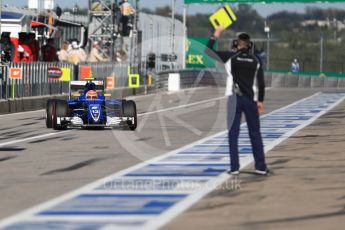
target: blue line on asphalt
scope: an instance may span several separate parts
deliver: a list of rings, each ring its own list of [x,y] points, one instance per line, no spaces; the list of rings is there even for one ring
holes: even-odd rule
[[[114,194],[83,194],[73,199],[69,200],[50,209],[38,213],[39,216],[56,215],[56,216],[67,215],[69,216],[74,215],[80,216],[81,215],[103,216],[114,215],[158,215],[173,205],[187,196],[186,194]]]
[[[106,191],[161,191],[159,192],[166,191],[173,191],[188,190],[193,189],[193,185],[197,185],[199,186],[205,184],[209,180],[203,178],[199,179],[191,178],[192,179],[185,178],[181,179],[175,178],[147,178],[140,177],[142,178],[126,178],[109,180],[101,186],[95,189],[103,192]]]
[[[229,164],[171,164],[166,164],[150,164],[127,174],[124,176],[135,177],[147,176],[152,177],[187,177],[185,176],[192,177],[213,177],[217,176],[225,171],[229,169]]]
[[[11,226],[6,228],[6,230],[45,230],[50,229],[48,230],[69,229],[86,230],[101,229],[105,225],[104,221],[102,222],[92,221],[88,222],[84,221],[79,221],[73,220],[75,221],[40,221],[42,222],[36,221],[25,221],[19,222]],[[144,225],[148,221],[142,221],[134,219],[130,221],[108,221],[107,224],[109,225],[126,228],[127,227],[137,228]]]

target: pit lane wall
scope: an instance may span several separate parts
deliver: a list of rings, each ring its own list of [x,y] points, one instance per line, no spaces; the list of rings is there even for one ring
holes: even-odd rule
[[[329,74],[309,73],[293,74],[289,72],[265,72],[265,77],[266,87],[281,88],[345,88],[345,74]],[[211,85],[220,86],[225,86],[225,80],[226,74],[223,72],[219,72],[214,69],[208,69],[200,70],[194,69],[196,70],[187,70],[175,71],[180,74],[180,87],[185,88],[197,86]],[[170,72],[161,72],[157,77],[157,88],[168,90],[168,81]]]
[[[312,73],[308,73],[294,74],[287,72],[266,72],[265,75],[266,86],[277,88],[335,88],[345,88],[345,74],[324,73],[326,74]]]
[[[168,90],[168,86],[169,74],[173,72],[180,75],[180,89],[195,87],[206,86],[217,86],[221,87],[225,86],[225,82],[226,77],[225,73],[212,69],[205,69],[203,70],[189,70],[167,71],[163,71],[154,75],[153,84],[151,87],[145,86],[135,89],[125,88],[117,88],[109,91],[112,95],[113,98],[124,98],[128,96],[155,93]],[[345,89],[345,78],[341,77],[310,75],[294,75],[290,73],[282,73],[266,72],[265,77],[266,87],[281,88],[340,88]],[[41,96],[17,98],[16,99],[0,100],[0,114],[14,113],[44,109],[46,105],[46,101],[51,98],[67,99],[69,95],[65,94],[66,95],[57,95]]]
[[[4,100],[0,100],[0,114],[5,114],[23,112],[38,110],[43,109],[46,107],[47,100],[53,98],[67,100],[69,95],[65,94],[66,95],[53,95],[43,96],[27,97],[12,99]],[[155,88],[153,87],[142,86],[142,87],[136,89],[124,88],[118,88],[111,90],[107,90],[107,94],[108,93],[112,94],[112,98],[124,98],[133,95],[147,94],[155,92]]]

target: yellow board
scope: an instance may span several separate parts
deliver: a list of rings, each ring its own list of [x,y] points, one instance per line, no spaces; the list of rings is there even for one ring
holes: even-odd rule
[[[131,74],[131,69],[132,68],[128,67],[128,87],[131,88],[139,88],[140,86],[140,75],[138,74]]]
[[[220,9],[209,18],[214,28],[222,27],[225,29],[232,25],[234,21],[238,20],[237,19],[236,16],[233,12],[229,5],[226,5]]]
[[[128,82],[129,88],[139,88],[140,86],[140,75],[138,74],[133,74],[129,75],[129,84]]]
[[[62,81],[71,81],[71,69],[69,68],[61,68],[62,72],[62,75],[59,80]]]
[[[152,75],[150,74],[148,74],[148,86],[151,86],[152,84]]]

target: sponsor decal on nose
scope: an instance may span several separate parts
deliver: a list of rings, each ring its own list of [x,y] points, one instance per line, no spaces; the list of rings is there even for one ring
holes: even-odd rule
[[[89,107],[90,113],[94,121],[97,122],[99,120],[100,116],[100,105],[90,105]]]

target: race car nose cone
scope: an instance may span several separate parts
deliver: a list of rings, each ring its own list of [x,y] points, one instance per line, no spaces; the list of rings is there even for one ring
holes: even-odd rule
[[[97,105],[98,104],[94,105],[89,105],[89,112],[92,118],[95,122],[98,122],[100,118],[101,110],[101,105]]]

